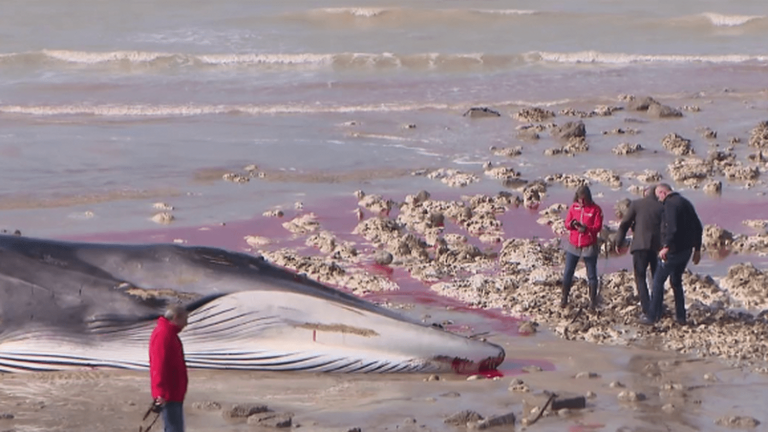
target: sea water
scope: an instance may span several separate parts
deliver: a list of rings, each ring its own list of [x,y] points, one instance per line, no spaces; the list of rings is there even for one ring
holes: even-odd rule
[[[456,191],[439,182],[410,174],[421,169],[451,168],[477,172],[482,179],[460,193],[494,193],[503,188],[498,180],[482,176],[484,162],[512,166],[530,181],[555,172],[582,174],[587,168],[606,167],[622,173],[650,168],[663,172],[672,159],[659,144],[665,134],[676,131],[692,139],[700,156],[714,144],[703,140],[697,131],[706,125],[717,129],[722,146],[730,136],[745,139],[758,121],[767,119],[768,9],[763,0],[583,1],[285,1],[33,1],[9,0],[0,6],[0,225],[42,235],[96,232],[105,228],[143,229],[151,226],[152,202],[164,200],[176,206],[177,225],[195,225],[250,217],[270,207],[316,201],[362,189],[402,199],[403,192],[424,189],[447,195]],[[623,105],[621,94],[650,95],[673,106],[698,105],[703,110],[675,120],[651,120],[639,113],[618,112],[615,116],[586,119],[590,152],[572,157],[545,157],[542,151],[557,144],[545,131],[538,142],[520,141],[512,114],[526,107],[593,109],[596,105]],[[222,181],[221,173],[237,172],[254,163],[269,175],[242,185]],[[593,188],[605,207],[628,194],[629,179],[619,190],[596,183]],[[609,150],[620,142],[636,142],[651,150],[638,157],[617,157]],[[472,106],[487,106],[503,114],[499,119],[470,119],[461,115]],[[523,154],[514,160],[493,156],[488,147],[523,146]],[[727,195],[745,201],[756,200],[754,191],[726,184]],[[641,129],[637,136],[601,135],[618,127]],[[701,206],[717,207],[717,202],[697,191],[689,191]],[[570,192],[554,184],[550,197],[567,198]],[[556,123],[577,119],[558,115]],[[742,156],[748,151],[743,145],[735,150]],[[645,123],[625,123],[636,117]]]

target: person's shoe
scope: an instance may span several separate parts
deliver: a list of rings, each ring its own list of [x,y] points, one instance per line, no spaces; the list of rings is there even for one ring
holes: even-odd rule
[[[656,324],[656,322],[648,317],[646,315],[639,320],[639,322],[641,325],[652,326]]]
[[[687,323],[686,319],[675,318],[676,323],[681,326],[686,326],[687,324]]]
[[[561,296],[560,307],[563,308],[567,307],[570,288],[566,288],[565,287],[561,288]]]
[[[590,284],[589,289],[589,297],[590,303],[589,307],[592,311],[593,310],[597,309],[598,304],[597,293],[597,284]]]

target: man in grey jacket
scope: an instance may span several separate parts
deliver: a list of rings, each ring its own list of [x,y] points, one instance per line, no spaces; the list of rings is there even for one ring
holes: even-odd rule
[[[632,201],[620,224],[615,238],[618,245],[623,244],[627,231],[631,228],[633,232],[633,236],[630,248],[633,260],[635,282],[643,313],[647,316],[649,312],[650,300],[647,282],[647,270],[650,265],[652,278],[656,272],[658,259],[657,255],[661,247],[661,219],[664,205],[655,197],[655,185],[645,189],[643,198]]]

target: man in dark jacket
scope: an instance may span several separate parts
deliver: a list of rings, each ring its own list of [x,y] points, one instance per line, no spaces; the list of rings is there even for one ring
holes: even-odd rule
[[[682,276],[691,257],[694,264],[699,264],[703,230],[701,222],[692,204],[678,193],[672,191],[671,185],[661,183],[657,186],[655,192],[657,197],[663,204],[663,210],[661,230],[662,247],[659,252],[659,267],[654,277],[653,290],[650,310],[646,318],[642,320],[642,324],[652,324],[660,320],[662,311],[664,285],[669,277],[675,299],[675,317],[677,322],[683,326],[686,322],[686,314],[682,281]]]
[[[149,349],[149,359],[152,396],[156,405],[161,406],[165,432],[184,432],[184,425],[183,404],[187,389],[188,381],[187,371],[182,343],[178,335],[187,324],[187,311],[182,305],[172,305],[167,310],[164,316],[159,318],[156,326],[150,338]]]
[[[630,249],[632,255],[636,288],[640,299],[642,310],[646,316],[649,312],[650,300],[647,282],[647,269],[650,264],[651,276],[655,275],[657,267],[658,253],[661,247],[661,221],[663,205],[655,196],[655,187],[651,186],[644,191],[644,198],[638,199],[631,202],[620,224],[616,237],[616,244],[622,244],[630,227],[634,231]]]

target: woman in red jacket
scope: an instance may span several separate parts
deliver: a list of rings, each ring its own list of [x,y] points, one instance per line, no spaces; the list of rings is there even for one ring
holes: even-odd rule
[[[562,290],[561,307],[565,307],[568,303],[568,299],[576,266],[580,258],[583,258],[587,271],[589,287],[590,307],[594,309],[597,305],[597,277],[598,235],[602,229],[603,219],[603,211],[593,200],[589,187],[585,185],[579,187],[575,194],[573,203],[569,209],[565,222],[565,226],[569,232],[569,237],[564,247],[566,256]]]

